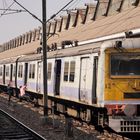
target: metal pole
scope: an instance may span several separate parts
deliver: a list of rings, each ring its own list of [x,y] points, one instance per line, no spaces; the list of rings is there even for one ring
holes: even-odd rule
[[[42,39],[43,49],[43,79],[44,93],[43,97],[44,105],[44,116],[48,116],[48,99],[47,84],[47,55],[46,48],[47,44],[46,33],[46,0],[42,0],[42,37],[43,41]]]

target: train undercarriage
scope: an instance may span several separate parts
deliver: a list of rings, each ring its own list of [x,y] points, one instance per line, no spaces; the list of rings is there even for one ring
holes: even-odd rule
[[[50,112],[55,114],[58,115],[62,114],[63,116],[73,118],[81,122],[85,122],[89,124],[91,124],[97,126],[102,126],[102,127],[107,125],[108,124],[108,120],[107,109],[102,107],[90,106],[92,105],[85,104],[81,102],[76,102],[61,98],[60,98],[56,96],[48,96],[48,110],[50,110]],[[43,96],[41,94],[37,94],[32,92],[27,92],[30,94],[31,98],[31,99],[36,101],[35,103],[39,105],[43,106]],[[6,92],[6,86],[2,86],[1,84],[0,89],[5,92]],[[14,96],[18,95],[19,89],[14,89]]]

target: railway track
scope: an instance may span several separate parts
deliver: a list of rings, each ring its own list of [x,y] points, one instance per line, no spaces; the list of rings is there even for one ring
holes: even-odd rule
[[[111,131],[109,130],[111,129],[106,129],[102,128],[102,129],[96,127],[92,125],[89,125],[85,122],[81,122],[83,121],[79,122],[77,119],[76,121],[73,117],[72,122],[73,136],[73,140],[85,139],[94,140],[133,140],[131,139],[126,137],[119,134],[115,133]],[[66,119],[64,116],[65,115],[59,115],[57,116],[56,114],[55,118],[61,122],[64,127],[63,133],[65,133],[65,129]],[[37,108],[33,107],[33,105],[29,103],[26,106],[27,107],[33,110],[33,109],[35,110],[39,110],[36,112],[40,112],[44,109],[41,107]],[[17,99],[13,97],[11,102],[16,102],[17,104]],[[23,101],[19,104],[23,104],[24,108],[25,106],[24,104],[27,102],[25,101]],[[0,114],[0,128],[1,126],[1,119],[2,121],[1,116],[1,111]],[[26,130],[26,132],[25,131],[24,129],[24,133],[29,132],[28,131],[30,130]],[[14,132],[18,131],[19,133],[19,128],[18,130],[14,129],[16,130],[12,132]],[[53,117],[52,115],[50,113],[50,117],[54,118]],[[0,137],[1,135],[1,128],[0,130]],[[59,132],[59,128],[58,130],[54,130],[58,132]],[[11,123],[8,123],[8,127],[9,125]],[[36,140],[35,138],[31,138],[31,139],[35,139]],[[24,140],[24,139],[26,140],[26,138],[22,139]],[[60,133],[62,133],[61,130]],[[30,140],[28,137],[27,140],[29,139]],[[38,139],[40,140],[40,138]],[[54,125],[55,127],[55,124]],[[17,134],[16,135],[17,137]]]
[[[44,138],[29,128],[27,127],[23,124],[18,121],[8,114],[2,110],[0,108],[0,140],[17,140],[15,139],[22,140],[45,140],[45,138]]]

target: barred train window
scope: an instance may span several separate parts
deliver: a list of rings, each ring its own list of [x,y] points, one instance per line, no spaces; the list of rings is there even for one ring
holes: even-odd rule
[[[5,74],[7,78],[9,75],[9,66],[6,66]]]
[[[69,62],[65,62],[64,69],[64,81],[68,81],[68,74],[69,66]]]
[[[71,61],[69,64],[69,62],[65,62],[64,71],[64,81],[74,82],[75,72],[75,61]]]
[[[3,71],[2,73],[3,67],[0,67],[0,76],[2,76],[2,75]]]
[[[18,73],[18,77],[21,78],[22,78],[23,74],[23,65],[19,65]]]
[[[116,75],[114,76],[121,75],[129,75],[127,76],[132,75],[130,76],[135,75],[140,75],[140,54],[128,54],[122,55],[124,54],[120,55],[114,54],[115,55],[111,55],[111,75]]]
[[[48,66],[47,77],[48,80],[51,80],[51,73],[52,67],[52,63],[48,63]]]
[[[30,79],[34,79],[35,77],[35,64],[30,64],[29,69],[29,77]]]
[[[72,61],[70,63],[70,68],[69,81],[74,82],[75,72],[75,63],[76,62]]]

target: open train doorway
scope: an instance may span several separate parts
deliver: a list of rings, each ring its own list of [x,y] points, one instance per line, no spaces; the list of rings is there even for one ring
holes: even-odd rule
[[[28,84],[27,83],[28,73],[28,63],[25,63],[24,76],[24,85]]]
[[[92,89],[92,104],[96,104],[97,102],[97,79],[98,65],[98,56],[94,56],[93,70],[93,76]]]
[[[60,85],[61,71],[61,60],[56,60],[55,63],[55,88],[54,92],[55,90],[55,95],[59,95],[60,93]]]
[[[12,76],[13,78],[13,64],[11,64],[10,67],[10,81],[13,81]]]
[[[5,84],[5,70],[6,66],[4,64],[3,69],[3,84]]]

